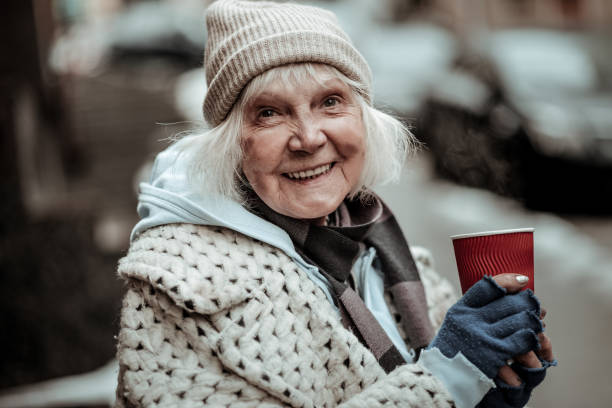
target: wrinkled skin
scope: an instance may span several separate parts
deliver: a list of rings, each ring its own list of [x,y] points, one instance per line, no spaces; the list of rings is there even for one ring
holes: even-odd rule
[[[242,128],[242,146],[244,154],[242,170],[256,194],[274,211],[293,218],[309,220],[318,223],[335,210],[359,181],[364,166],[365,150],[365,130],[360,109],[350,88],[341,80],[321,71],[317,82],[313,79],[298,83],[287,81],[274,82],[247,101]],[[309,171],[321,172],[305,179],[304,175]]]

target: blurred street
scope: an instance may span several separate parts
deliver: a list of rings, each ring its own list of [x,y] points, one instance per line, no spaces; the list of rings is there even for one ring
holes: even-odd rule
[[[572,222],[551,214],[527,211],[515,202],[478,189],[471,189],[431,178],[430,160],[425,155],[408,164],[406,174],[399,185],[382,188],[377,190],[395,212],[410,243],[427,247],[432,251],[439,272],[459,287],[451,240],[447,237],[458,234],[490,230],[535,227],[535,287],[537,295],[548,312],[545,320],[559,366],[550,370],[547,379],[535,392],[529,405],[536,408],[551,407],[603,407],[612,404],[612,392],[609,387],[609,368],[612,364],[612,354],[609,349],[612,339],[612,223],[609,217],[571,219]]]
[[[376,105],[408,122],[424,147],[407,165],[401,183],[376,189],[396,215],[410,243],[431,249],[439,272],[459,288],[450,235],[500,229],[535,227],[536,294],[548,312],[545,320],[559,366],[550,370],[545,383],[537,388],[529,407],[612,407],[609,368],[612,364],[612,147],[612,2],[605,0],[383,0],[305,0],[333,11],[372,67]],[[10,0],[0,28],[14,57],[0,60],[0,163],[5,177],[0,185],[0,301],[1,317],[0,344],[5,352],[0,369],[0,407],[106,407],[113,401],[116,376],[115,343],[123,285],[115,275],[117,260],[127,252],[130,231],[136,221],[137,183],[148,175],[152,159],[176,137],[202,125],[202,103],[206,90],[202,59],[206,37],[202,16],[209,0],[27,0]]]

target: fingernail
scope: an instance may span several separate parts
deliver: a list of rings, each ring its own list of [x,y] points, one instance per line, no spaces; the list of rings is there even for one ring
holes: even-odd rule
[[[528,282],[529,278],[527,276],[521,275],[517,275],[516,278],[517,282],[521,283],[522,284]]]

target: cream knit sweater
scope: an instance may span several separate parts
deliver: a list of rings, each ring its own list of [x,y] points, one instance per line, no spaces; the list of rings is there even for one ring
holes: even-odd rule
[[[126,257],[119,262],[119,275],[127,281],[127,292],[124,298],[118,342],[118,357],[120,365],[117,407],[145,406],[320,407],[449,407],[454,405],[443,385],[418,364],[405,364],[386,375],[369,351],[342,325],[336,312],[323,293],[291,259],[277,249],[228,229],[186,224],[171,224],[147,230],[134,241]],[[451,285],[435,273],[428,254],[425,250],[412,249],[425,289],[432,323],[438,328],[448,307],[456,301]]]

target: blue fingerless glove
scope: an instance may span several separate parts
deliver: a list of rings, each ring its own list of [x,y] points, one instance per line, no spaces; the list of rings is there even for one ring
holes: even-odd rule
[[[553,360],[552,362],[541,360],[542,367],[536,368],[525,367],[517,363],[512,364],[511,368],[518,374],[522,381],[521,385],[517,387],[509,385],[498,378],[495,378],[496,388],[491,389],[477,406],[477,408],[487,408],[491,407],[500,408],[520,408],[525,406],[529,400],[533,389],[543,381],[548,367],[557,365],[557,361]]]
[[[447,313],[440,330],[428,348],[438,348],[446,357],[451,358],[460,352],[489,378],[495,378],[500,368],[512,357],[540,348],[537,336],[543,329],[540,319],[540,304],[531,289],[510,295],[489,276],[485,276],[471,288],[464,295]]]

